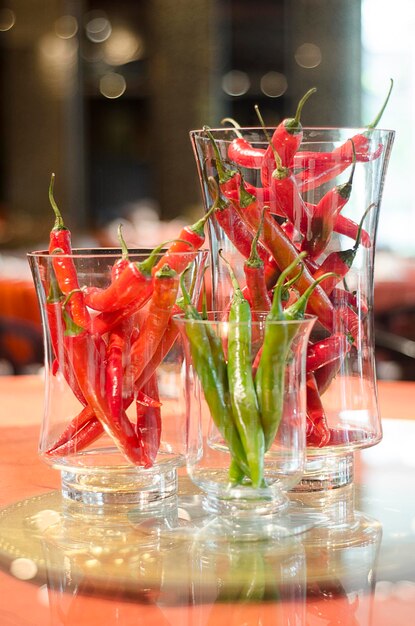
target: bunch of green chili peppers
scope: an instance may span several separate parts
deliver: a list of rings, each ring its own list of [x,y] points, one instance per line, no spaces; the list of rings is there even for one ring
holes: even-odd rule
[[[187,320],[186,331],[190,346],[193,365],[199,379],[213,421],[227,445],[231,456],[229,479],[231,484],[240,484],[245,480],[254,487],[266,486],[264,475],[264,459],[277,434],[283,412],[285,368],[291,345],[298,331],[297,324],[277,324],[273,322],[299,320],[304,319],[307,302],[315,287],[333,273],[327,273],[318,279],[289,307],[283,308],[285,290],[299,277],[288,278],[302,262],[305,253],[299,254],[298,258],[281,273],[275,286],[271,310],[266,316],[262,347],[258,354],[259,360],[255,375],[252,362],[252,317],[250,304],[244,296],[230,265],[219,253],[228,266],[233,289],[228,318],[227,355],[226,359],[221,339],[214,330],[214,323],[200,323],[204,318],[191,303],[182,280],[182,289],[184,304],[184,315]]]

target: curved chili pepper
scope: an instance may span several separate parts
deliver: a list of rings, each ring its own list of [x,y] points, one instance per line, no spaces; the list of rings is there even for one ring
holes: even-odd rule
[[[335,224],[336,216],[346,204],[350,198],[356,163],[355,157],[350,175],[349,180],[341,185],[337,185],[326,193],[314,208],[311,218],[308,222],[306,233],[301,245],[301,250],[305,251],[313,258],[318,257],[326,248],[331,238]],[[353,145],[354,157],[355,151]]]
[[[355,309],[359,309],[364,317],[368,312],[368,305],[365,299],[361,293],[351,292],[345,289],[336,288],[330,293],[330,298],[334,306],[338,306],[347,305],[352,307]]]
[[[259,148],[254,148],[242,135],[239,130],[240,128],[236,121],[231,118],[223,118],[220,123],[230,122],[233,125],[235,133],[237,136],[230,144],[228,148],[228,159],[234,162],[241,167],[250,168],[260,168],[265,154],[265,149]]]
[[[214,214],[216,220],[224,232],[235,247],[246,260],[250,255],[254,236],[232,202],[221,202],[218,206]],[[279,273],[279,269],[273,258],[261,242],[258,242],[257,251],[260,258],[264,263],[264,270],[267,287],[270,288],[274,285]]]
[[[319,157],[317,152],[314,160],[310,157],[311,167],[297,174],[296,177],[302,191],[309,191],[321,185],[342,173],[353,160],[353,153],[351,150],[349,140],[332,151],[332,161],[330,166],[325,162],[319,162]],[[373,153],[369,153],[370,143],[366,132],[356,134],[352,138],[355,148],[357,161],[366,161],[373,160],[379,157],[383,150],[381,143]],[[393,87],[393,80],[391,79],[390,87],[385,100],[379,112],[374,120],[370,124],[366,126],[367,131],[373,130],[378,124],[388,103]]]
[[[101,436],[104,432],[104,428],[95,416],[94,412],[91,407],[85,406],[82,410],[68,425],[45,453],[48,456],[65,456],[79,452],[87,447]]]
[[[141,391],[153,398],[157,402],[150,405],[144,405],[138,398],[136,401],[136,431],[139,438],[145,447],[148,458],[151,464],[154,464],[160,445],[162,423],[161,420],[161,413],[157,377],[155,373],[153,373],[143,387]]]
[[[70,231],[64,224],[63,218],[55,201],[53,190],[54,186],[55,174],[52,172],[49,190],[49,197],[50,203],[55,214],[55,223],[50,233],[49,247],[48,251],[52,258],[52,264],[56,277],[59,286],[64,295],[74,292],[70,302],[71,313],[76,323],[83,327],[88,325],[90,317],[85,304],[83,295],[79,289],[79,283],[75,265],[72,258],[71,235]]]
[[[195,259],[195,252],[201,248],[205,241],[205,234],[204,227],[210,217],[216,209],[219,201],[219,197],[217,197],[212,206],[203,217],[193,224],[185,226],[181,231],[178,239],[174,241],[153,268],[153,274],[160,270],[166,264],[178,273],[180,273]],[[190,246],[191,252],[188,251]]]
[[[362,230],[364,221],[368,213],[376,204],[371,204],[364,213],[359,224],[357,236],[355,244],[351,249],[336,251],[329,254],[320,266],[318,270],[314,273],[314,277],[316,278],[329,271],[334,272],[336,276],[329,282],[325,283],[325,290],[327,294],[331,293],[339,281],[345,277],[352,265],[357,253],[360,243]]]
[[[166,265],[154,275],[154,288],[146,315],[146,318],[136,341],[132,344],[130,352],[130,362],[127,369],[129,377],[135,381],[139,378],[156,351],[171,317],[171,312],[175,303],[178,289],[178,274],[167,265]]]
[[[52,347],[55,357],[55,361],[60,369],[67,383],[76,397],[82,405],[87,404],[80,389],[73,371],[71,369],[64,350],[62,341],[63,337],[63,329],[62,306],[65,297],[61,290],[53,273],[50,278],[50,286],[48,295],[46,299],[46,309],[48,321],[49,334],[51,341]]]
[[[267,212],[264,217],[263,236],[263,243],[271,252],[278,266],[282,270],[289,266],[298,259],[298,252],[294,245],[287,236],[281,227]],[[324,290],[319,285],[311,295],[309,302],[310,309],[319,319],[322,324],[332,331],[333,321],[334,307]],[[240,211],[241,215],[251,227],[257,230],[261,219],[261,211],[256,202],[252,202],[249,206]],[[307,268],[305,267],[296,284],[296,285],[301,294],[313,283],[313,277]]]
[[[109,313],[130,305],[133,301],[141,306],[151,297],[152,289],[152,270],[157,261],[160,250],[164,247],[165,243],[155,247],[146,260],[139,262],[129,262],[128,264],[115,281],[112,282],[106,289],[102,289],[94,287],[85,289],[84,291],[86,304],[95,310],[102,311]]]
[[[303,130],[300,120],[303,107],[305,103],[312,94],[316,92],[316,88],[312,88],[302,97],[298,104],[295,116],[294,118],[288,118],[282,121],[276,128],[271,139],[271,143],[266,149],[261,170],[261,176],[262,184],[265,186],[270,185],[272,173],[276,166],[273,149],[275,149],[280,157],[282,165],[289,167],[292,165],[293,158],[301,143],[303,135]],[[259,113],[257,105],[255,108],[262,125],[265,128],[262,118]]]
[[[245,451],[250,471],[250,477],[254,487],[259,487],[263,482],[265,443],[264,437],[252,373],[251,334],[251,313],[249,304],[243,295],[230,264],[222,257],[227,265],[233,287],[233,294],[229,314],[228,347],[228,362],[227,366],[230,397],[234,421]]]
[[[271,300],[269,296],[266,282],[264,261],[260,258],[257,250],[258,240],[262,229],[265,210],[263,210],[259,227],[252,243],[250,255],[244,263],[244,272],[246,280],[247,294],[247,299],[249,300],[252,310],[258,312],[268,312],[271,307]]]
[[[66,326],[64,341],[64,347],[80,388],[86,400],[106,432],[112,439],[128,461],[136,465],[147,465],[148,461],[145,455],[145,451],[139,441],[132,425],[124,410],[117,415],[113,413],[105,395],[105,387],[102,374],[104,370],[101,354],[97,347],[94,337],[86,330],[76,325],[64,308],[63,314]]]
[[[115,415],[119,415],[122,411],[124,407],[123,394],[123,377],[124,371],[123,358],[126,352],[127,334],[127,329],[124,323],[111,331],[109,337],[106,355],[105,374],[105,387],[106,395],[111,411]],[[127,325],[131,327],[128,319]]]
[[[226,363],[220,338],[215,336],[213,331],[208,333],[209,324],[200,323],[202,318],[193,305],[182,281],[181,285],[184,301],[184,315],[186,320],[198,322],[194,324],[186,324],[186,334],[189,342],[193,365],[201,384],[206,402],[209,408],[212,420],[227,444],[232,458],[231,467],[231,480],[238,480],[241,474],[236,471],[237,466],[245,476],[249,476],[249,467],[244,449],[235,425],[233,419],[230,402]]]
[[[306,381],[307,411],[307,418],[311,427],[307,436],[307,445],[322,447],[328,445],[330,438],[330,432],[323,406],[321,400],[316,380],[314,374],[311,372],[307,372]]]
[[[344,356],[351,350],[351,343],[350,338],[342,333],[336,333],[314,344],[309,344],[307,349],[306,368],[307,371],[314,371],[338,359],[340,355]]]
[[[358,236],[359,230],[359,225],[349,218],[341,214],[338,214],[335,219],[334,227],[334,231],[338,233],[353,239],[356,240]],[[362,228],[360,232],[361,243],[363,246],[369,248],[372,244],[371,239],[368,233]]]
[[[118,229],[118,240],[119,238],[122,253],[121,258],[117,260],[114,264],[111,269],[111,281],[117,280],[124,269],[128,266],[129,260],[129,252],[125,241],[122,234],[122,224],[119,224]]]

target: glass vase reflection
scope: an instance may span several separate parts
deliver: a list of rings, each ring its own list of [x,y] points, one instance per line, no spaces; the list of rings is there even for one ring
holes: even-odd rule
[[[118,274],[121,250],[74,250],[73,255],[49,254],[43,251],[30,253],[29,258],[42,316],[45,347],[45,393],[44,414],[38,451],[44,461],[61,471],[63,496],[90,505],[135,503],[148,510],[177,492],[177,467],[185,463],[186,423],[179,391],[183,357],[178,330],[172,321],[180,292],[178,274],[172,267],[184,268],[192,261],[184,279],[194,298],[199,295],[207,251],[184,254],[170,258],[171,267],[165,265],[153,275],[147,266],[150,251],[130,251],[126,273]],[[69,292],[64,280],[71,273],[79,288]],[[161,252],[153,261],[160,262]]]
[[[307,458],[304,476],[296,489],[317,490],[346,485],[353,480],[353,451],[374,445],[382,438],[377,399],[374,352],[373,309],[373,276],[377,225],[384,181],[394,136],[393,131],[368,129],[326,128],[304,128],[299,138],[299,149],[288,158],[284,147],[276,157],[269,148],[268,137],[272,137],[276,128],[228,128],[192,131],[191,136],[205,207],[212,206],[215,194],[211,182],[215,180],[220,190],[221,202],[210,224],[210,237],[213,259],[221,248],[231,260],[243,287],[245,283],[243,267],[253,236],[258,229],[261,211],[266,207],[259,252],[267,270],[267,286],[271,290],[278,274],[302,251],[306,253],[303,272],[293,287],[291,298],[305,291],[315,278],[327,271],[335,272],[337,276],[328,278],[317,287],[309,302],[308,311],[318,317],[310,342],[307,361]],[[212,309],[226,309],[230,296],[230,287],[224,266],[214,261],[212,275]]]
[[[294,532],[286,515],[287,502],[286,491],[300,482],[304,466],[306,389],[305,384],[305,362],[307,342],[315,317],[295,321],[273,321],[264,316],[252,322],[220,321],[224,313],[210,312],[205,319],[190,319],[186,316],[176,317],[183,338],[185,358],[185,399],[188,424],[187,469],[192,482],[203,491],[203,507],[208,517],[199,523],[209,532],[242,538],[255,539]],[[249,336],[248,359],[242,370],[237,337]],[[281,341],[274,345],[269,339],[278,335]]]

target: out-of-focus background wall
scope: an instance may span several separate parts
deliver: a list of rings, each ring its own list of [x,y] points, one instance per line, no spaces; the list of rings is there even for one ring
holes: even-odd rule
[[[26,371],[42,352],[38,342],[26,344],[37,336],[39,323],[23,252],[45,246],[53,218],[47,196],[50,173],[56,172],[56,196],[78,245],[116,245],[116,226],[123,219],[127,241],[148,245],[177,234],[177,225],[201,214],[201,200],[188,131],[206,124],[217,127],[223,116],[232,116],[242,124],[258,125],[253,106],[258,103],[268,125],[292,114],[301,95],[312,86],[319,88],[303,113],[303,125],[359,127],[370,122],[384,98],[392,76],[396,85],[380,126],[398,130],[385,189],[379,229],[376,274],[376,299],[379,376],[391,378],[415,378],[415,236],[415,213],[411,181],[414,167],[414,85],[412,34],[415,24],[412,0],[395,0],[393,12],[387,0],[117,0],[5,0],[0,5],[0,288],[0,357],[7,372],[11,353],[26,350],[26,357],[11,365],[14,372]],[[4,346],[1,331],[11,321],[25,332]]]

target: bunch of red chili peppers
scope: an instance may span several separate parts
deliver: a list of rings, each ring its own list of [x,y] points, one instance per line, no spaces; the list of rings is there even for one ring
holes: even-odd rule
[[[44,281],[48,327],[53,353],[53,373],[60,371],[83,408],[64,429],[45,453],[52,458],[75,454],[87,448],[106,432],[129,463],[148,468],[154,464],[160,445],[162,422],[161,406],[158,389],[157,369],[176,340],[178,331],[172,317],[182,310],[178,296],[179,276],[188,268],[205,241],[204,226],[210,213],[194,224],[183,228],[178,239],[155,248],[144,261],[138,262],[131,260],[120,232],[122,253],[111,269],[111,282],[106,288],[90,287],[81,284],[72,252],[70,231],[65,226],[53,194],[54,176],[52,175],[49,196],[56,218],[50,237],[49,247],[50,263]],[[135,418],[130,418],[126,411],[135,404]]]
[[[267,149],[255,147],[242,135],[239,125],[232,119],[224,118],[234,126],[235,139],[226,141],[226,157],[221,152],[208,126],[204,128],[207,143],[205,170],[216,175],[205,180],[211,196],[220,195],[214,215],[218,224],[245,260],[244,266],[246,281],[243,291],[253,313],[271,311],[271,298],[280,274],[297,262],[301,252],[305,256],[302,271],[292,279],[287,295],[288,305],[315,286],[309,296],[307,312],[317,316],[326,333],[325,338],[309,345],[307,360],[307,445],[318,447],[346,443],[360,434],[329,427],[321,397],[335,378],[348,354],[363,333],[362,320],[366,305],[348,290],[346,276],[353,263],[360,245],[368,248],[373,244],[363,226],[365,218],[374,205],[362,208],[361,222],[357,224],[342,213],[351,195],[356,164],[376,159],[382,154],[383,146],[379,145],[372,149],[369,133],[361,132],[330,152],[299,151],[303,138],[303,131],[300,119],[303,106],[316,89],[310,89],[299,103],[295,117],[283,120],[270,137],[257,107],[257,113],[268,144]],[[346,182],[330,187],[315,204],[305,201],[302,194],[322,186],[349,168],[350,174]],[[334,232],[355,239],[354,246],[344,251],[326,252]],[[393,84],[392,80],[389,93],[376,119],[366,129],[371,130],[376,126],[387,104]],[[259,187],[247,182],[249,172],[255,172],[251,179],[260,180]],[[328,273],[329,277],[320,284],[314,283]],[[253,245],[256,232],[258,243]]]

